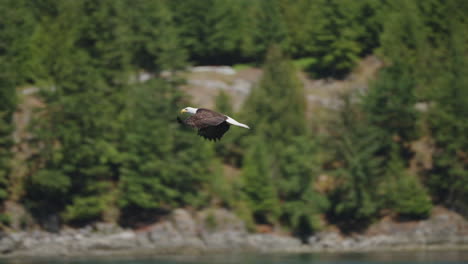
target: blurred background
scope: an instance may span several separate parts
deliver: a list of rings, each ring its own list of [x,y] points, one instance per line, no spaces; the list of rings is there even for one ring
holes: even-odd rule
[[[462,0],[380,0],[131,0],[1,0],[0,6],[0,170],[1,228],[5,230],[26,230],[39,227],[54,232],[65,226],[82,226],[97,222],[108,222],[131,228],[140,228],[181,207],[193,211],[209,208],[225,208],[239,216],[253,232],[282,232],[304,237],[333,225],[343,232],[359,231],[385,216],[398,221],[426,219],[434,207],[444,207],[467,216],[468,207],[468,1]],[[232,127],[219,143],[205,141],[193,131],[180,127],[175,121],[180,109],[186,106],[213,108],[249,125],[251,130]]]

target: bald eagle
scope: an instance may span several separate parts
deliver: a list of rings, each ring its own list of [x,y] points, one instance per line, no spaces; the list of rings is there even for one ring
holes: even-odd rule
[[[191,115],[191,116],[184,120],[181,120],[180,117],[177,117],[178,122],[186,125],[190,127],[198,129],[198,135],[203,137],[209,140],[219,140],[229,129],[231,124],[233,125],[245,128],[250,129],[247,125],[241,123],[228,116],[208,109],[200,108],[187,107],[183,109],[182,108],[181,113],[187,113]]]

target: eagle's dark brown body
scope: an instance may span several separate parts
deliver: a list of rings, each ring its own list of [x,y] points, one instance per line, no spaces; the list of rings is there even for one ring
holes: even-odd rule
[[[229,118],[224,115],[208,109],[199,108],[194,115],[191,116],[184,120],[182,120],[177,116],[177,120],[181,123],[194,128],[198,129],[198,134],[206,139],[211,140],[218,140],[230,129],[230,124],[225,121]]]

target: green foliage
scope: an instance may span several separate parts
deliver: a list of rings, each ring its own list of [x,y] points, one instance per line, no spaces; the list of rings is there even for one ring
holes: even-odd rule
[[[128,51],[133,40],[126,34],[130,29],[126,23],[122,23],[125,19],[124,12],[127,7],[123,1],[114,2],[58,2],[55,6],[60,12],[43,17],[33,39],[33,50],[39,50],[46,56],[36,56],[37,64],[41,66],[36,77],[45,86],[42,90],[42,95],[47,107],[41,110],[40,117],[34,127],[34,132],[37,136],[37,147],[41,152],[31,163],[44,168],[32,177],[27,199],[33,210],[38,210],[45,204],[50,204],[48,210],[55,212],[64,211],[63,216],[67,222],[87,221],[101,218],[107,207],[113,206],[114,200],[109,194],[126,159],[125,155],[121,151],[122,145],[121,140],[125,132],[125,113],[126,97],[133,86],[128,84],[131,58],[133,54]],[[41,188],[62,190],[67,187],[72,193],[64,198],[57,193],[48,192],[49,196],[44,196]],[[52,183],[50,178],[57,174],[59,181]],[[85,13],[86,20],[73,19]],[[74,20],[81,23],[70,23]]]
[[[382,166],[382,159],[376,154],[380,147],[381,140],[378,128],[370,125],[367,122],[358,106],[351,104],[350,96],[343,98],[345,103],[343,109],[341,109],[339,118],[330,129],[332,137],[330,143],[333,147],[333,156],[334,163],[339,165],[335,170],[338,185],[331,194],[331,201],[333,205],[330,212],[332,221],[335,221],[346,230],[358,228],[363,228],[375,218],[382,202],[377,193],[375,187],[381,182]]]
[[[366,114],[366,118],[370,125],[375,127],[380,135],[381,140],[379,149],[377,154],[386,157],[390,157],[391,147],[396,141],[401,147],[401,156],[406,160],[411,159],[411,151],[409,148],[411,141],[415,140],[419,135],[417,124],[419,116],[415,106],[417,99],[415,93],[416,85],[411,75],[411,70],[403,62],[396,60],[393,65],[385,68],[379,73],[378,78],[371,86],[368,93],[363,96],[363,110]]]
[[[192,59],[199,63],[217,64],[222,63],[232,63],[238,60],[242,60],[245,47],[253,47],[251,43],[250,36],[245,31],[250,29],[251,25],[251,20],[247,17],[246,6],[249,1],[227,0],[210,0],[201,2],[194,0],[177,0],[168,2],[174,14],[174,19],[177,27],[180,31],[182,44],[189,52],[191,61]]]
[[[164,70],[179,70],[185,66],[187,54],[185,49],[183,49],[179,35],[181,30],[177,28],[174,19],[174,15],[166,1],[153,1],[149,0],[139,1],[134,1],[124,0],[125,8],[125,22],[131,21],[126,33],[128,39],[131,43],[131,48],[132,64],[151,72],[160,72]]]
[[[261,137],[251,139],[252,144],[245,156],[245,159],[243,169],[243,190],[246,196],[256,222],[263,223],[274,223],[278,220],[279,210],[279,200],[276,191],[275,180],[271,174],[272,158],[266,143]]]
[[[409,77],[421,82],[424,78],[430,78],[427,67],[431,64],[430,49],[428,37],[429,28],[425,23],[418,7],[418,1],[411,1],[397,0],[389,3],[388,11],[386,10],[385,22],[383,24],[383,31],[380,37],[381,46],[378,52],[385,58],[400,65],[405,67],[407,71],[413,71]],[[402,65],[402,60],[405,63]]]
[[[3,86],[7,81],[11,85],[22,84],[29,79],[33,69],[30,66],[30,62],[36,54],[32,54],[29,48],[30,41],[36,21],[34,16],[29,8],[29,1],[25,0],[7,0],[0,3],[0,12],[2,15],[2,19],[0,22],[0,65],[1,69],[0,78]],[[13,97],[5,97],[2,100],[6,99],[11,100]]]
[[[182,107],[177,103],[180,94],[173,92],[173,87],[162,81],[149,81],[132,87],[127,104],[126,119],[126,129],[122,144],[122,150],[124,154],[123,163],[120,169],[121,173],[119,186],[121,194],[120,205],[124,208],[135,208],[148,209],[174,207],[186,205],[197,205],[197,191],[203,188],[203,184],[209,181],[214,173],[211,166],[214,153],[212,147],[207,143],[203,142],[190,131],[181,131],[181,127],[174,126],[174,115]],[[164,102],[159,101],[164,98]]]
[[[35,186],[35,189],[40,190],[43,195],[54,194],[60,195],[64,195],[69,189],[71,184],[70,178],[63,174],[59,171],[47,170],[41,170],[31,176],[31,184]]]
[[[74,199],[73,198],[72,204],[67,206],[64,213],[62,215],[64,221],[75,223],[85,223],[93,220],[97,220],[101,219],[101,215],[107,205],[102,197],[94,196],[83,196],[82,197],[78,196]]]
[[[227,92],[223,91],[221,91],[217,96],[215,100],[215,107],[217,111],[221,113],[225,113],[227,115],[231,115],[233,112],[233,108],[230,96]]]
[[[301,135],[296,137],[289,142],[278,155],[277,159],[279,164],[278,168],[279,176],[276,183],[279,197],[282,202],[281,206],[282,212],[282,218],[288,226],[292,228],[298,235],[304,238],[309,234],[321,228],[322,224],[319,217],[329,206],[327,198],[315,190],[313,186],[316,178],[320,172],[320,161],[318,158],[318,147],[316,141],[305,135]]]
[[[33,21],[32,16],[26,12],[26,1],[3,1],[0,5],[0,13],[2,13],[2,19],[0,22],[0,202],[8,198],[9,174],[11,170],[12,148],[14,144],[12,134],[14,130],[13,118],[13,114],[16,110],[17,101],[16,86],[24,83],[28,75],[26,64],[27,65],[29,54],[27,47],[28,40],[30,35]]]
[[[467,68],[468,62],[466,38],[462,33],[464,28],[457,24],[453,23],[450,29],[450,37],[445,44],[449,55],[441,64],[441,73],[437,81],[432,84],[433,90],[432,94],[435,104],[430,110],[427,118],[432,134],[436,149],[433,155],[434,165],[429,178],[429,185],[438,200],[443,203],[457,210],[467,213],[468,211],[467,197],[468,193],[468,175],[467,170],[468,166],[467,157],[468,141],[466,136],[466,132],[468,128],[468,88],[468,73]]]
[[[265,140],[274,142],[273,147],[275,151],[280,149],[285,142],[294,136],[304,134],[306,130],[305,119],[305,107],[304,92],[294,66],[289,60],[285,59],[283,54],[278,46],[273,46],[268,53],[264,67],[264,73],[258,87],[254,89],[245,104],[244,109],[246,116],[248,113],[248,123],[255,124],[255,129],[256,133],[264,135]]]
[[[5,226],[6,224],[6,226],[10,225],[11,221],[11,219],[9,215],[2,213],[0,215],[0,226]]]
[[[8,93],[9,91],[14,90],[11,86],[2,85],[0,79],[0,201],[6,199],[8,195],[8,175],[11,167],[10,162],[12,157],[11,148],[13,144],[13,140],[11,135],[13,126],[12,123],[12,116],[14,109],[15,105],[13,101],[16,96],[15,94]]]
[[[386,169],[386,178],[381,187],[386,190],[383,195],[387,197],[387,201],[386,208],[389,208],[393,210],[403,219],[414,219],[427,218],[430,214],[432,207],[432,202],[426,190],[416,176],[406,171],[405,168],[404,163],[399,156],[398,146],[394,146],[391,154],[391,158]]]
[[[321,214],[327,212],[330,220],[346,230],[362,227],[389,209],[403,218],[424,218],[429,214],[433,201],[465,213],[468,209],[467,138],[468,95],[467,20],[468,6],[464,0],[388,1],[364,0],[206,0],[138,0],[67,1],[53,0],[5,0],[0,2],[0,137],[0,202],[10,199],[9,188],[15,179],[9,177],[13,150],[27,149],[30,153],[24,181],[14,186],[25,186],[25,190],[14,190],[37,218],[59,215],[67,223],[86,223],[90,221],[134,219],[184,206],[198,208],[210,205],[231,207],[246,221],[251,231],[257,223],[280,224],[303,238],[321,227]],[[189,104],[178,87],[181,83],[177,72],[187,67],[189,63],[258,65],[265,59],[263,75],[239,113],[233,113],[232,103],[225,92],[216,98],[216,109],[251,125],[252,130],[233,128],[216,145],[202,140],[191,130],[180,127],[174,120],[179,109]],[[327,131],[327,141],[321,142],[322,137],[310,134],[303,85],[297,77],[296,67],[318,77],[345,78],[359,59],[372,53],[383,59],[385,66],[363,96],[349,96]],[[27,141],[15,147],[13,117],[18,102],[16,89],[28,85],[39,87],[40,93],[25,96],[26,100],[41,101],[33,114]],[[407,170],[413,155],[411,144],[422,136],[434,144],[432,169]],[[323,167],[334,177],[326,190],[316,190],[317,178]],[[228,166],[234,171],[241,170],[240,177],[221,177],[221,171]],[[141,72],[151,76],[151,80],[142,82]],[[417,111],[415,105],[427,105],[427,111]],[[295,59],[293,64],[283,53]],[[428,197],[426,187],[430,190],[432,197]],[[327,163],[321,159],[328,154]]]
[[[230,129],[230,133],[224,136],[222,141],[218,142],[215,146],[215,150],[218,157],[222,159],[224,163],[232,164],[236,162],[233,160],[237,157],[233,157],[232,153],[236,147],[235,142],[236,137],[237,133],[237,128]],[[229,116],[234,116],[234,113],[230,95],[226,91],[221,91],[215,99],[215,109],[219,112],[225,114]]]
[[[245,144],[249,150],[244,162],[244,176],[249,179],[246,187],[247,195],[252,200],[251,204],[254,213],[262,210],[267,211],[271,220],[277,213],[278,220],[296,232],[306,234],[311,232],[319,227],[318,216],[326,206],[326,199],[317,193],[312,187],[319,165],[314,156],[316,148],[306,134],[304,92],[292,63],[283,56],[281,51],[277,46],[273,46],[270,50],[265,61],[263,77],[258,86],[253,90],[244,107],[244,116],[248,117],[248,122],[255,125],[254,134]],[[262,192],[257,191],[262,187]],[[273,210],[273,206],[279,207]],[[275,193],[274,197],[270,193]],[[278,200],[282,202],[278,204]]]

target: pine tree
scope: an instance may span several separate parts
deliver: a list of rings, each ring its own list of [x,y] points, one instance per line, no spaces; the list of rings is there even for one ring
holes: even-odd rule
[[[26,82],[30,76],[30,70],[28,67],[31,55],[28,48],[28,44],[34,29],[34,18],[31,11],[27,7],[27,1],[12,1],[8,0],[0,2],[0,12],[2,16],[0,23],[0,207],[3,207],[3,202],[11,197],[11,186],[16,183],[10,176],[12,169],[12,161],[13,157],[12,148],[14,144],[13,136],[14,128],[13,114],[16,110],[18,101],[16,88]],[[9,216],[3,213],[3,209],[0,213],[0,225],[8,224]]]
[[[385,158],[390,157],[391,147],[395,142],[400,145],[400,155],[403,160],[410,160],[412,155],[410,148],[411,141],[415,140],[419,135],[417,124],[419,115],[415,107],[417,101],[416,94],[416,84],[411,74],[411,68],[399,59],[395,59],[392,65],[381,70],[376,81],[370,86],[369,90],[363,97],[362,107],[370,126],[374,126],[381,134],[381,145],[377,154]]]
[[[40,110],[32,127],[38,154],[31,162],[32,171],[28,184],[26,202],[37,216],[42,217],[51,214],[60,214],[65,220],[73,222],[86,221],[102,218],[105,211],[113,207],[114,197],[113,186],[121,156],[117,148],[122,126],[118,123],[128,77],[123,71],[127,70],[128,57],[124,38],[117,33],[123,24],[117,25],[115,16],[106,21],[106,16],[113,12],[122,13],[118,2],[108,5],[95,5],[89,2],[57,2],[47,8],[57,8],[57,12],[44,13],[31,44],[34,52],[38,70],[33,79],[42,87],[41,96],[46,106]],[[86,19],[79,19],[85,14]],[[102,34],[109,29],[109,34]],[[69,21],[80,21],[73,24]]]
[[[12,156],[11,148],[13,144],[12,131],[13,133],[13,123],[12,119],[16,106],[16,90],[14,85],[3,77],[0,77],[0,202],[8,197],[8,176],[10,169],[10,164]],[[0,69],[4,69],[4,65],[0,62]],[[1,72],[5,74],[5,71]]]
[[[406,170],[405,165],[400,155],[399,147],[397,144],[393,144],[389,159],[390,159],[385,171],[385,179],[380,186],[383,190],[382,195],[388,198],[384,207],[391,209],[402,219],[417,219],[429,217],[432,207],[432,202],[426,189],[422,185],[417,176]]]
[[[445,45],[445,50],[448,55],[443,62],[438,72],[443,74],[432,83],[432,94],[435,104],[429,111],[428,122],[436,149],[433,155],[434,165],[429,177],[429,185],[437,200],[449,207],[467,214],[468,210],[467,200],[468,196],[468,188],[467,157],[468,141],[466,135],[468,128],[468,88],[468,73],[467,69],[468,63],[466,40],[465,34],[461,34],[468,26],[459,22],[455,14],[451,21],[449,37]]]
[[[330,129],[331,135],[329,146],[334,150],[332,154],[334,167],[334,174],[339,184],[334,189],[329,196],[332,204],[330,212],[330,220],[342,227],[344,231],[352,230],[358,228],[363,228],[373,220],[377,215],[383,201],[378,195],[376,188],[382,179],[382,158],[377,155],[380,145],[381,140],[379,130],[375,127],[368,124],[358,105],[352,104],[350,96],[345,96],[343,100],[345,104],[339,112],[339,116]]]
[[[231,129],[229,136],[226,135],[221,142],[218,142],[215,147],[215,150],[218,156],[222,158],[225,163],[230,164],[234,166],[236,157],[232,154],[235,150],[236,146],[234,142],[238,134],[237,129]],[[230,95],[226,91],[221,91],[215,99],[215,109],[219,112],[225,114],[229,116],[234,116],[233,108]]]
[[[322,228],[322,223],[320,219],[320,215],[329,208],[329,203],[327,198],[316,190],[314,186],[317,176],[319,175],[321,166],[319,156],[317,140],[307,135],[300,135],[291,140],[284,146],[282,151],[277,155],[278,169],[277,173],[279,177],[275,180],[277,187],[279,199],[282,201],[281,207],[281,217],[285,224],[292,229],[295,234],[305,239],[312,233]],[[272,174],[275,175],[275,170]]]
[[[126,8],[125,15],[129,17],[126,22],[131,31],[125,32],[128,40],[131,44],[132,64],[137,67],[153,73],[159,73],[162,71],[169,71],[178,70],[184,67],[186,62],[187,52],[183,47],[180,38],[181,29],[175,27],[174,16],[169,4],[165,1],[153,1],[149,0],[137,1],[138,2],[124,0]]]
[[[318,227],[317,217],[325,205],[324,199],[312,188],[318,164],[310,161],[315,159],[315,150],[312,142],[307,136],[305,113],[305,104],[303,87],[297,77],[296,72],[290,61],[284,58],[279,47],[273,46],[268,53],[264,68],[264,73],[258,87],[253,90],[244,107],[243,113],[249,123],[255,124],[253,130],[256,136],[264,140],[252,145],[250,140],[244,145],[255,148],[265,148],[273,162],[268,169],[266,177],[274,182],[277,197],[281,202],[279,210],[279,220],[296,232],[310,232]]]
[[[252,32],[252,37],[255,44],[255,48],[254,53],[257,59],[258,60],[262,60],[269,51],[271,46],[275,45],[279,48],[284,49],[288,46],[287,29],[280,8],[280,0],[261,0],[253,3],[252,5],[253,15],[255,16],[255,20],[253,20],[255,31]]]
[[[318,76],[333,77],[342,78],[353,68],[363,49],[364,45],[359,43],[358,41],[364,31],[363,25],[357,23],[360,10],[361,1],[333,1],[322,0],[315,3],[315,8],[319,10],[314,17],[311,17],[315,26],[313,30],[313,41],[307,44],[312,46],[308,48],[316,60],[310,67],[309,71]]]
[[[181,107],[178,102],[180,94],[174,91],[174,87],[162,80],[153,80],[132,87],[125,113],[126,132],[123,138],[122,152],[125,153],[121,170],[121,178],[119,183],[120,195],[119,203],[126,213],[135,214],[136,210],[142,211],[159,208],[167,209],[187,205],[198,206],[199,199],[204,199],[201,190],[211,180],[210,176],[214,174],[212,170],[212,161],[214,154],[210,145],[202,141],[190,131],[185,131],[180,127],[176,126],[173,116]]]
[[[253,90],[244,107],[244,115],[248,114],[248,123],[256,124],[255,130],[260,134],[264,135],[267,141],[277,142],[279,145],[296,135],[300,135],[305,134],[305,104],[303,87],[296,75],[295,69],[291,62],[284,58],[282,52],[278,46],[273,46],[268,53],[265,63],[263,76],[257,88]]]
[[[279,202],[274,182],[275,180],[271,175],[272,158],[267,148],[267,143],[260,137],[253,137],[251,140],[252,144],[245,156],[245,159],[243,169],[243,190],[246,196],[250,208],[257,223],[266,223],[273,224],[277,222],[280,210],[279,207]]]

